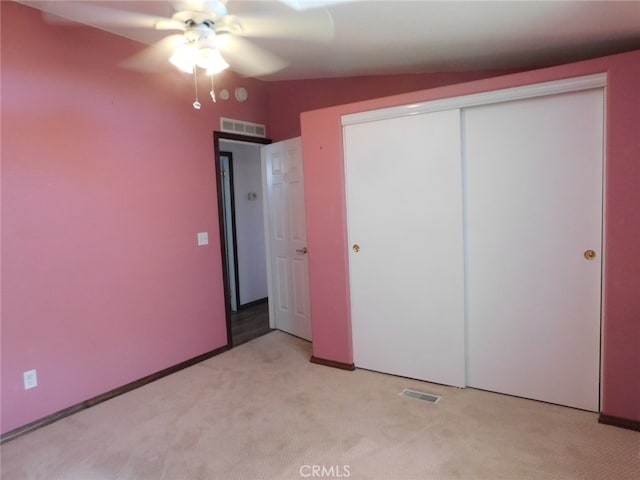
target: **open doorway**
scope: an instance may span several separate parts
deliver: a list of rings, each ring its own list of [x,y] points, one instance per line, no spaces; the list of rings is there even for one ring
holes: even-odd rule
[[[239,345],[271,331],[269,324],[264,221],[260,151],[261,146],[272,142],[266,139],[222,132],[214,132],[214,145],[220,233],[221,254],[223,259],[223,270],[228,343],[231,347]]]

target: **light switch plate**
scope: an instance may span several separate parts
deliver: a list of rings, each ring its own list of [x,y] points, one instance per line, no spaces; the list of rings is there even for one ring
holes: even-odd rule
[[[208,245],[208,232],[199,232],[197,235],[197,242],[198,246],[201,246]]]
[[[23,374],[24,382],[24,389],[26,390],[34,388],[38,386],[37,375],[37,373],[35,369],[27,371],[26,370]]]

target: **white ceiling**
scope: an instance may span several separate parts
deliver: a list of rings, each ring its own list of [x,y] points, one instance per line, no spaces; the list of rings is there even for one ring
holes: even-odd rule
[[[493,1],[471,1],[313,0],[325,4],[334,26],[334,39],[327,43],[314,43],[289,40],[252,39],[255,43],[289,61],[288,67],[263,79],[274,80],[400,73],[409,73],[487,69],[528,69],[596,57],[640,48],[640,1]],[[291,22],[298,15],[322,15],[322,10],[291,10],[285,3],[297,2],[304,4],[310,0],[256,1],[228,0],[227,5],[230,14],[291,15]],[[112,1],[99,4],[170,17],[173,1]],[[119,28],[117,33],[149,44],[160,39],[168,32],[150,30],[136,30]]]

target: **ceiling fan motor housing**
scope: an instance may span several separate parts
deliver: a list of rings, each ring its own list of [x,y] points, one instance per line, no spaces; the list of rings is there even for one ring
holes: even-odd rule
[[[198,23],[190,19],[185,22],[186,27],[187,27],[184,34],[186,39],[191,43],[195,43],[202,40],[211,39],[215,39],[215,35],[214,24],[212,20],[206,20],[202,22]]]

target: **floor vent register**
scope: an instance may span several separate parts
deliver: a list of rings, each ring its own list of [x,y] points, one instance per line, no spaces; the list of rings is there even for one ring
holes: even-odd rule
[[[400,395],[413,398],[435,404],[442,398],[436,395],[421,392],[405,388],[400,394]]]

